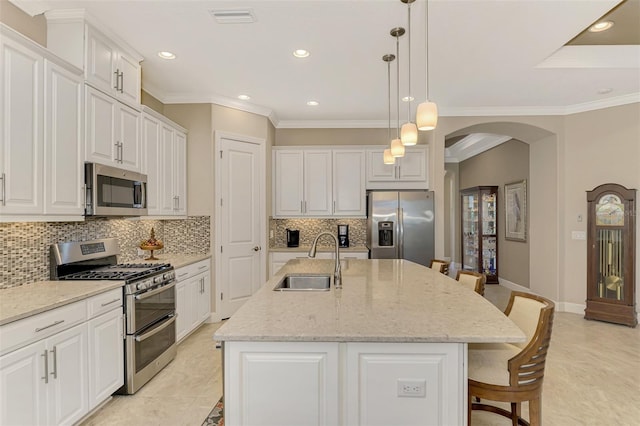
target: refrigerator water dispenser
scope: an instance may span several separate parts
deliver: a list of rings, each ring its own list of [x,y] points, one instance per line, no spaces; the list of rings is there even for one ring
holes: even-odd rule
[[[390,221],[382,221],[378,223],[378,245],[382,247],[386,247],[393,246],[393,228],[394,222]]]

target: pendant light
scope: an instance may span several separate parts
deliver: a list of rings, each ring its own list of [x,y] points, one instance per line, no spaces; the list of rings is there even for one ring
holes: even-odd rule
[[[411,86],[411,4],[416,0],[401,0],[402,2],[407,4],[408,16],[408,24],[407,28],[408,42],[408,96],[407,104],[408,106],[407,117],[407,123],[403,124],[400,135],[401,140],[404,146],[412,146],[417,144],[418,138],[418,130],[416,124],[411,121],[411,103],[412,99]]]
[[[405,33],[405,29],[401,27],[396,27],[391,30],[390,33],[392,36],[396,38],[396,57],[398,58],[397,67],[397,108],[396,112],[397,120],[397,125],[396,129],[397,133],[396,139],[391,140],[391,154],[395,157],[403,157],[405,153],[405,149],[400,137],[400,126],[399,122],[400,118],[400,111],[399,104],[400,100],[399,83],[399,37]]]
[[[428,26],[429,22],[428,15],[428,0],[425,0],[425,42],[426,64],[426,101],[418,105],[416,116],[416,121],[418,129],[422,131],[433,130],[437,124],[438,116],[437,105],[434,103],[429,101],[429,71]]]
[[[391,137],[391,89],[390,66],[390,62],[396,59],[393,54],[386,54],[381,58],[387,63],[388,85],[388,141]],[[386,148],[383,153],[383,160],[384,164],[392,165],[395,164],[395,157],[391,153],[391,148]]]

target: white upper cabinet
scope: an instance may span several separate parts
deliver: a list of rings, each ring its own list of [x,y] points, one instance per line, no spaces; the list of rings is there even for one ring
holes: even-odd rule
[[[405,157],[397,158],[395,165],[386,165],[383,161],[383,155],[384,147],[367,149],[366,186],[367,189],[428,189],[428,175],[427,171],[428,157],[428,146],[415,146],[405,148]]]
[[[142,120],[142,142],[143,162],[142,173],[147,174],[147,197],[148,215],[153,216],[187,216],[187,197],[186,178],[187,172],[186,165],[187,145],[186,130],[147,107],[143,107]]]
[[[337,216],[341,217],[354,216],[365,216],[365,157],[364,150],[332,147],[322,149],[315,148],[298,148],[274,149],[273,177],[274,217],[292,217],[301,216],[320,217]]]
[[[89,86],[85,86],[85,127],[86,160],[134,171],[140,171],[141,146],[140,137],[141,116],[139,112],[103,93]]]
[[[81,220],[83,212],[83,158],[81,109],[82,105],[82,72],[54,56],[45,49],[0,23],[0,129],[0,221],[51,220]]]
[[[333,150],[333,182],[334,214],[340,216],[366,216],[365,172],[365,150],[345,150]]]
[[[100,25],[97,21],[82,10],[53,10],[45,13],[47,21],[47,47],[61,57],[84,70],[86,82],[96,88],[125,103],[136,106],[140,103],[141,89],[141,67],[140,62],[143,58],[115,34]]]

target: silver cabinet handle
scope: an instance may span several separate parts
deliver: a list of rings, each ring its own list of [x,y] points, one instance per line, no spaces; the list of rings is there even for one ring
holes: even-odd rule
[[[301,200],[300,203],[300,213],[304,213],[304,201]]]
[[[36,333],[52,327],[60,324],[64,322],[66,320],[58,320],[60,321],[56,321],[53,323],[44,327],[34,329]]]
[[[123,93],[123,72],[120,72],[119,77],[119,92],[122,93]]]
[[[145,334],[141,335],[137,335],[136,334],[135,339],[137,342],[141,342],[149,338],[163,330],[175,322],[176,318],[177,315],[171,315],[169,320],[167,320],[163,325],[159,326]]]
[[[334,199],[333,204],[333,209],[332,213],[334,213],[335,215],[336,209],[336,202]]]
[[[198,267],[198,270],[202,270],[208,268],[208,265],[205,265]]]
[[[41,355],[44,359],[44,375],[45,376],[41,377],[45,382],[45,384],[48,384],[48,374],[49,376],[48,367],[48,351],[45,349],[42,355]]]
[[[2,173],[0,180],[2,180],[2,190],[1,188],[2,195],[2,199],[0,200],[2,204],[2,206],[5,206],[6,204],[6,184],[5,186],[6,181],[6,177],[5,173]]]
[[[107,306],[113,303],[117,302],[121,300],[122,299],[118,298],[116,299],[115,299],[109,302],[103,303],[100,305],[103,307]]]
[[[185,272],[183,273],[178,275],[178,278],[181,278],[189,274],[187,273],[189,272]]]
[[[119,157],[120,152],[119,148],[119,142],[117,142],[114,144],[116,148],[115,157],[115,161],[118,162],[119,162],[120,158]]]
[[[143,293],[144,294],[136,295],[135,298],[137,300],[143,300],[169,289],[173,287],[175,287],[175,282],[174,280],[171,284],[160,287],[154,290]]]
[[[120,142],[120,163],[123,163],[123,142]]]
[[[55,378],[53,379],[57,379],[57,348],[55,345],[52,351],[49,351],[53,353],[53,372],[49,373]]]
[[[119,69],[116,69],[115,73],[114,71],[115,77],[115,86],[113,88],[117,90],[119,89],[118,85],[119,81]]]
[[[204,294],[204,278],[201,278],[201,294]]]

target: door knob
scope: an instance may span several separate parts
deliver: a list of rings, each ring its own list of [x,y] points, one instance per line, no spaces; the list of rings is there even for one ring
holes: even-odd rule
[[[261,250],[261,247],[259,246],[255,246],[253,249],[253,251],[257,251],[256,252]]]

